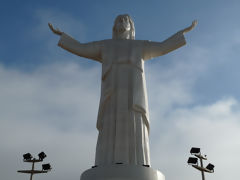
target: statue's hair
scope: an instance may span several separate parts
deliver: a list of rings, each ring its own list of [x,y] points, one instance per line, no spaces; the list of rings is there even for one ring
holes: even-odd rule
[[[131,27],[130,32],[130,39],[135,39],[135,30],[134,23],[130,16],[128,14],[124,14],[122,15],[118,15],[115,20],[114,23],[112,34],[112,38],[115,39],[117,38],[118,34],[118,32],[116,30],[116,24],[119,20],[120,18],[124,16],[127,17],[130,23],[130,29]]]

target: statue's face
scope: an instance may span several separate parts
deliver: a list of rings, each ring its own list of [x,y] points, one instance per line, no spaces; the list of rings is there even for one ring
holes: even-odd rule
[[[131,26],[129,20],[130,19],[126,16],[119,16],[116,21],[115,26],[115,30],[117,33],[119,37],[119,38],[124,39],[128,39],[130,38],[129,33],[131,30]]]
[[[122,33],[126,31],[130,31],[131,28],[129,20],[127,16],[121,16],[117,19],[116,26],[116,30],[120,33]]]

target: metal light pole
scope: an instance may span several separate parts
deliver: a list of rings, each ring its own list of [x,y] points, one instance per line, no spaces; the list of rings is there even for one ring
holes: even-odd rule
[[[200,148],[193,147],[192,149],[191,147],[190,153],[195,156],[193,157],[189,157],[188,162],[188,164],[200,171],[201,171],[202,179],[203,180],[205,180],[205,177],[204,172],[211,173],[215,172],[214,171],[214,165],[209,163],[205,169],[203,165],[203,160],[207,160],[206,155],[203,156],[200,151]],[[198,159],[200,160],[200,166],[198,166]],[[195,157],[196,157],[198,157],[196,158]]]
[[[32,163],[32,169],[30,170],[19,170],[16,172],[30,174],[30,180],[32,180],[34,174],[47,173],[50,169],[51,171],[51,167],[50,164],[46,164],[42,165],[43,169],[41,170],[36,170],[34,169],[36,161],[37,162],[42,162],[43,160],[46,156],[47,155],[43,152],[42,152],[38,154],[39,158],[40,159],[33,158],[32,160],[32,157],[30,153],[24,154],[23,157],[24,158],[23,161],[25,162]]]

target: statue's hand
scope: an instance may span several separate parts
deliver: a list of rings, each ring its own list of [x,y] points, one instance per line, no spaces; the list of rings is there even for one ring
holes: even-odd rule
[[[62,35],[63,31],[62,33],[58,28],[54,29],[51,23],[48,23],[49,28],[53,31],[52,32],[58,35]]]
[[[191,25],[191,26],[188,27],[182,30],[183,34],[184,34],[190,31],[197,25],[198,21],[196,20],[194,20]]]

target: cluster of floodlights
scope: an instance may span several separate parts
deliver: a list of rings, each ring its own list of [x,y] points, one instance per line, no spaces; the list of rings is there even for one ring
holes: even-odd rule
[[[33,175],[35,174],[46,173],[52,169],[50,164],[49,163],[47,164],[42,164],[42,170],[34,170],[34,164],[37,162],[42,162],[45,157],[46,159],[47,155],[43,152],[42,152],[38,154],[38,159],[31,157],[33,156],[29,153],[24,154],[23,156],[23,160],[24,162],[28,162],[32,163],[32,169],[30,170],[20,170],[17,172],[21,173],[25,173],[30,174],[30,180],[32,180]]]
[[[205,167],[203,167],[203,160],[207,160],[206,155],[201,155],[200,148],[192,147],[190,151],[191,154],[195,156],[196,157],[189,157],[189,158],[187,162],[190,165],[200,171],[201,171],[202,176],[202,180],[205,180],[204,172],[211,173],[215,172],[214,171],[214,165],[210,163]],[[200,166],[199,166],[198,162],[198,158],[200,161]]]

